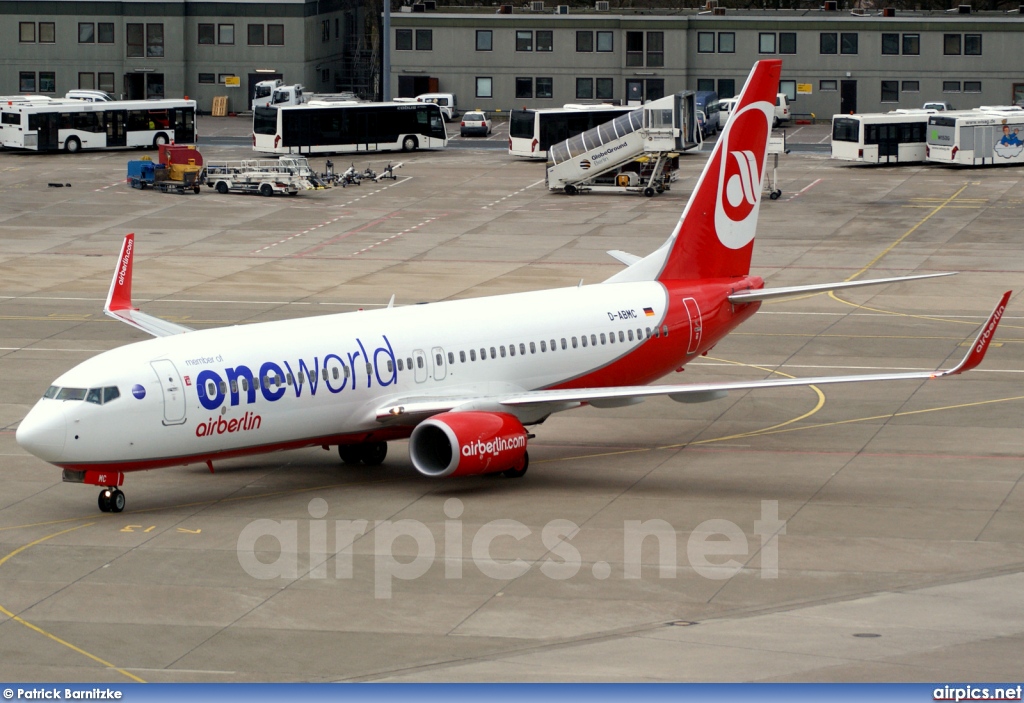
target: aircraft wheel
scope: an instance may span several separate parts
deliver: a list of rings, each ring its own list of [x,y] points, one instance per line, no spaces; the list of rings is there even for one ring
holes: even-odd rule
[[[386,457],[388,447],[387,442],[373,442],[361,446],[361,458],[363,463],[368,466],[378,466],[382,464]]]
[[[126,503],[125,495],[120,489],[114,489],[111,491],[110,506],[110,512],[119,513],[123,511]]]
[[[343,463],[350,466],[359,464],[362,457],[362,449],[360,445],[338,445],[338,452]]]
[[[501,475],[507,478],[522,478],[527,472],[529,464],[529,458],[528,453],[524,453],[524,463],[521,469],[509,469],[501,472]]]
[[[111,492],[107,489],[100,492],[98,499],[98,507],[103,512],[111,512],[112,496]]]

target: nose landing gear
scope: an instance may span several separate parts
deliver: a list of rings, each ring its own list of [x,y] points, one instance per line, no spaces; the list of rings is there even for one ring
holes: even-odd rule
[[[109,512],[118,513],[122,512],[125,506],[125,495],[121,490],[116,488],[106,488],[100,492],[98,499],[98,507],[103,512]]]

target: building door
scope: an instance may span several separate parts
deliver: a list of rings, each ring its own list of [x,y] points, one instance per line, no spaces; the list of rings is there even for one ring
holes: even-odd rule
[[[150,362],[159,380],[163,396],[164,410],[164,425],[174,425],[183,424],[186,419],[186,404],[180,376],[174,364],[169,360],[164,359]]]
[[[428,76],[399,76],[398,83],[398,97],[415,97],[422,94],[433,92],[437,92],[438,82],[436,78],[432,78]]]
[[[857,111],[857,81],[853,80],[842,80],[840,98],[841,99],[840,110],[840,114],[855,114]]]
[[[647,79],[645,87],[645,98],[647,101],[660,99],[665,96],[664,79]]]
[[[124,82],[126,97],[127,100],[141,100],[145,99],[145,74],[139,73],[129,73],[124,75]]]
[[[627,105],[641,105],[644,99],[643,80],[633,79],[626,80],[626,95]]]

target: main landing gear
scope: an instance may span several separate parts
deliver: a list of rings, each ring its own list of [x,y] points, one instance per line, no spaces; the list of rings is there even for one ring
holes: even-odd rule
[[[98,503],[99,509],[103,512],[108,512],[119,513],[123,511],[125,506],[125,495],[121,490],[116,488],[106,488],[101,491],[98,498]]]
[[[356,465],[361,463],[367,466],[378,466],[382,464],[386,457],[387,453],[387,442],[369,442],[371,443],[344,445],[339,445],[338,450],[341,460],[347,465]]]

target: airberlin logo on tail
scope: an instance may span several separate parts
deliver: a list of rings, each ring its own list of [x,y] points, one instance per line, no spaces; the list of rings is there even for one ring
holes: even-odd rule
[[[715,225],[719,240],[729,249],[739,249],[745,246],[754,238],[769,131],[770,119],[769,114],[773,114],[774,106],[764,100],[742,107],[731,121],[723,137],[715,212]]]
[[[120,268],[118,274],[118,285],[124,285],[128,267],[131,260],[133,245],[133,239],[128,238],[126,242]]]
[[[505,451],[523,449],[526,445],[527,440],[525,435],[521,434],[517,434],[509,437],[498,437],[492,440],[485,442],[479,440],[466,444],[461,447],[461,456],[468,457],[491,455],[495,456]]]

